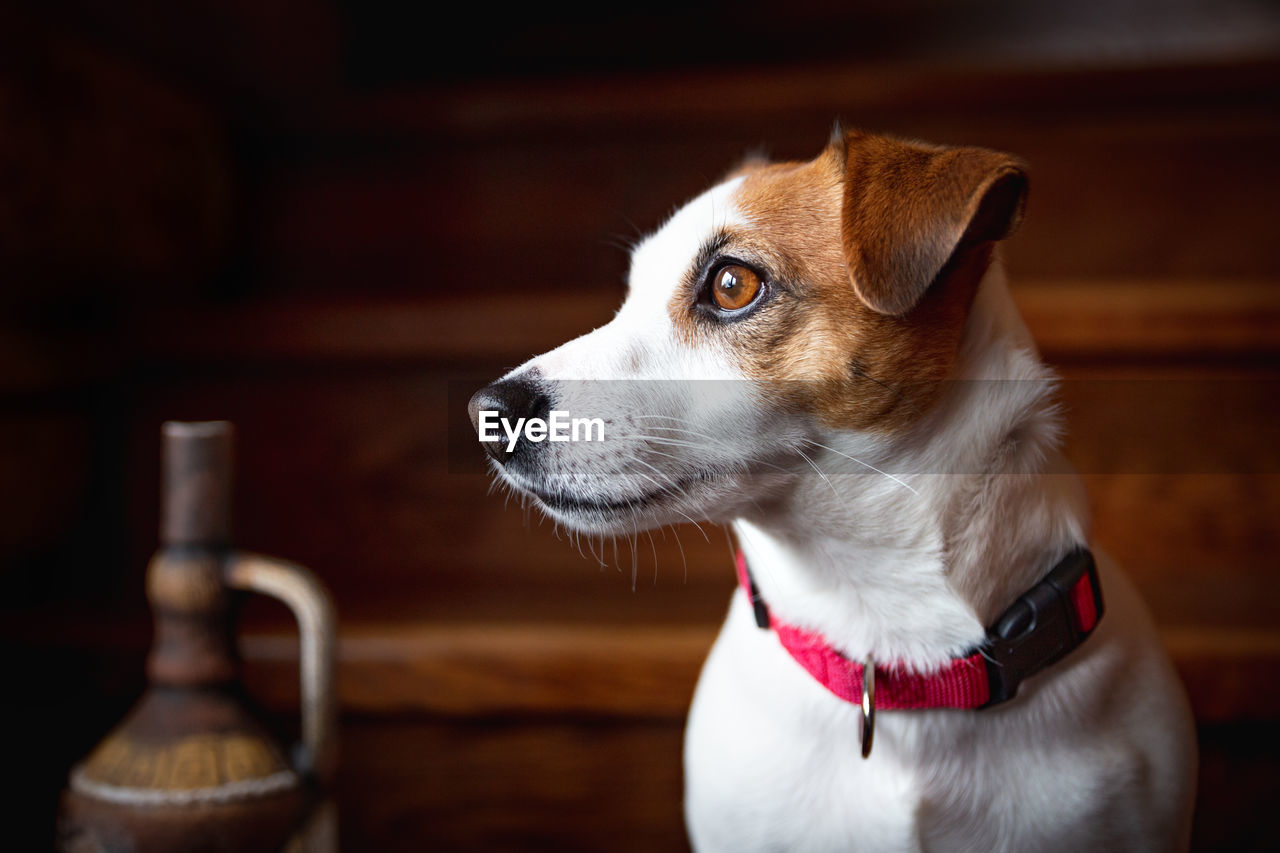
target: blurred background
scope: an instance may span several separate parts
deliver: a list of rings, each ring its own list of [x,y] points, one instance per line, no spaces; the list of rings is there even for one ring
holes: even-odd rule
[[[724,533],[690,527],[642,545],[634,588],[628,550],[604,570],[499,495],[466,456],[465,396],[523,359],[605,322],[623,296],[628,243],[751,151],[807,160],[822,148],[833,123],[1018,153],[1032,165],[1032,193],[1025,226],[1005,247],[1014,293],[1048,360],[1065,375],[1071,451],[1094,500],[1097,540],[1130,569],[1150,602],[1199,716],[1203,756],[1195,849],[1266,849],[1280,763],[1280,466],[1276,448],[1280,369],[1280,8],[1262,0],[906,2],[649,4],[578,10],[314,0],[0,2],[0,711],[13,758],[2,810],[11,833],[44,847],[67,768],[99,739],[138,695],[150,627],[141,580],[156,538],[159,425],[165,419],[232,419],[239,429],[237,543],[309,565],[334,591],[340,613],[339,682],[344,743],[337,799],[345,849],[682,850],[680,739],[691,688],[734,584]],[[286,730],[297,700],[295,635],[286,611],[255,600],[246,610],[241,643],[251,692]]]

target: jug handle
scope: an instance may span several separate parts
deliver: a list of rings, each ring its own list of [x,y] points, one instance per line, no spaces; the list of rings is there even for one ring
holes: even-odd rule
[[[234,552],[226,562],[225,577],[227,585],[233,588],[263,594],[281,601],[291,610],[298,624],[300,640],[300,666],[302,750],[295,758],[299,771],[310,774],[323,784],[332,781],[337,761],[335,680],[334,676],[335,620],[334,609],[327,591],[309,570],[295,563],[248,552]]]

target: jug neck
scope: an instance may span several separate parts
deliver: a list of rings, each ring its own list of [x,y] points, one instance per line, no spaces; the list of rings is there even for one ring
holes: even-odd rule
[[[153,557],[148,567],[146,589],[154,620],[154,638],[147,662],[147,674],[152,684],[188,688],[225,686],[237,680],[239,667],[232,631],[232,594],[224,583],[225,549],[184,545],[161,548]]]

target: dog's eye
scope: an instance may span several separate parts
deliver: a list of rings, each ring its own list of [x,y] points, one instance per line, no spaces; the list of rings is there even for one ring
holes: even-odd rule
[[[756,273],[744,266],[734,264],[723,267],[716,273],[712,282],[711,293],[713,301],[722,309],[729,311],[739,310],[751,304],[761,290],[761,280]]]

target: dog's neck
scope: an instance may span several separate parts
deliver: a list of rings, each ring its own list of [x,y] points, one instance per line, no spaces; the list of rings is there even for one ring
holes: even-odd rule
[[[911,434],[889,440],[836,432],[823,433],[810,456],[824,475],[808,477],[792,493],[757,516],[735,522],[736,533],[764,597],[778,618],[821,634],[847,655],[927,669],[970,650],[984,638],[986,625],[1070,549],[1088,540],[1088,511],[1080,483],[1057,453],[1059,431],[1052,374],[1042,363],[1008,293],[998,262],[984,276],[968,320],[955,372],[936,405]]]

